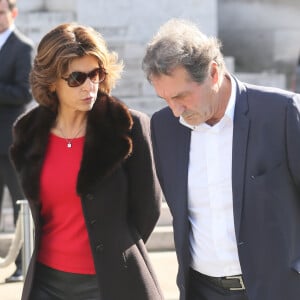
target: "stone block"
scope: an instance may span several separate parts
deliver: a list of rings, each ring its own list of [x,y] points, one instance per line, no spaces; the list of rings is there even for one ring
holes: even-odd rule
[[[290,29],[278,29],[274,34],[274,60],[277,61],[281,61],[290,62],[292,57],[293,58],[294,58],[295,63],[300,52],[300,37],[299,33],[300,29],[300,25],[298,28]],[[297,46],[295,47],[287,47],[286,43],[282,41],[293,41],[293,44]]]
[[[94,9],[86,10],[86,0],[77,0],[77,7],[78,21],[85,24],[100,28],[110,28],[117,29],[124,33],[120,38],[126,41],[140,41],[144,43],[150,39],[162,23],[173,17],[186,18],[199,24],[204,32],[210,35],[215,35],[217,32],[217,0],[186,0],[188,1],[160,0],[146,1],[141,5],[141,0],[115,0],[112,6],[112,2],[101,0],[89,0],[89,5]]]
[[[264,70],[270,71],[275,70],[289,75],[291,71],[290,67],[297,59],[300,47],[300,39],[299,35],[300,25],[299,19],[300,9],[300,2],[296,0],[277,1],[277,0],[262,1],[236,0],[228,0],[226,1],[219,1],[219,13],[218,17],[219,25],[219,35],[224,45],[224,53],[235,57],[236,61],[236,67],[239,71],[252,72],[260,72]]]
[[[40,11],[38,12],[29,12],[25,14],[21,15],[16,19],[16,23],[18,27],[22,30],[22,32],[32,39],[35,43],[37,45],[42,37],[49,31],[55,27],[62,23],[70,22],[75,20],[75,14],[72,12],[44,12]]]
[[[142,92],[144,96],[149,97],[154,97],[160,100],[160,101],[164,101],[163,100],[158,98],[158,96],[157,96],[154,88],[146,78],[144,78],[142,88]],[[143,76],[145,77],[144,73]]]
[[[130,108],[138,110],[143,112],[150,116],[156,111],[157,111],[166,106],[166,103],[160,99],[156,97],[122,97],[121,100]]]
[[[224,59],[227,69],[230,73],[234,73],[235,71],[235,60],[233,56],[225,56]]]
[[[245,82],[252,84],[266,86],[274,87],[284,89],[286,89],[286,77],[284,74],[280,74],[267,72],[264,72],[260,73],[236,73],[237,78],[242,81]]]
[[[76,8],[76,0],[62,0],[64,1],[58,0],[53,0],[49,1],[45,1],[45,7],[50,11],[74,11]]]
[[[13,233],[0,233],[0,257],[5,257],[8,252],[10,246],[14,235]]]
[[[17,4],[19,11],[20,15],[21,15],[27,12],[32,11],[36,11],[44,9],[44,0],[29,0],[31,1],[25,0],[18,0],[17,3]]]
[[[158,221],[157,226],[171,226],[172,224],[172,216],[170,212],[169,208],[166,202],[164,201],[162,204],[161,208],[161,212],[160,217]]]
[[[14,232],[15,226],[14,228],[13,217],[13,209],[10,207],[6,208],[2,208],[1,214],[0,231],[1,232],[11,233]]]
[[[150,251],[167,251],[174,250],[175,248],[174,243],[173,230],[172,226],[157,226],[152,233],[149,239],[146,244],[147,249]]]
[[[8,191],[7,187],[5,187],[4,190],[3,196],[3,200],[1,212],[0,221],[0,232],[12,232],[14,231],[13,214],[12,202],[11,197]]]

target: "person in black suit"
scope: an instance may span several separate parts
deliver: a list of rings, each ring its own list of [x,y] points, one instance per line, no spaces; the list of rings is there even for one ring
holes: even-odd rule
[[[2,207],[3,191],[4,185],[7,186],[11,196],[13,205],[14,220],[15,224],[18,216],[19,207],[16,202],[24,197],[16,176],[14,169],[9,159],[8,152],[9,147],[12,143],[12,126],[17,117],[24,112],[27,103],[31,101],[32,97],[29,84],[29,74],[31,69],[33,57],[33,43],[18,30],[15,26],[14,21],[18,13],[15,0],[0,0],[0,64],[1,68],[0,77],[0,193],[0,208]],[[13,282],[23,280],[21,265],[21,259],[19,255],[16,261],[17,270],[11,277],[7,279],[7,282]]]
[[[153,147],[158,177],[173,218],[174,238],[179,267],[177,279],[181,300],[300,300],[300,109],[300,95],[279,89],[252,85],[240,81],[227,71],[218,38],[205,36],[195,24],[182,20],[173,19],[163,25],[147,47],[143,62],[143,70],[159,97],[165,100],[169,107],[164,108],[152,116],[151,123]]]

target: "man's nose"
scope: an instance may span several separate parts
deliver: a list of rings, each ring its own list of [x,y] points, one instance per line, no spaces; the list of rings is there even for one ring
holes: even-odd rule
[[[174,101],[170,100],[172,101],[168,101],[169,106],[171,109],[175,117],[180,117],[184,111],[185,110],[183,105],[176,103],[176,101]]]

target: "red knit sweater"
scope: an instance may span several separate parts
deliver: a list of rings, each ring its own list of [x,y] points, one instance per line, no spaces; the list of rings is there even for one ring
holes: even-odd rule
[[[82,210],[81,201],[76,192],[76,186],[77,178],[83,151],[84,137],[78,138],[72,140],[72,148],[67,148],[67,144],[66,140],[57,136],[50,134],[49,142],[43,167],[42,169],[40,182],[41,214],[43,222],[41,240],[38,255],[38,261],[52,268],[67,272],[86,274],[95,274],[94,265],[86,227]]]

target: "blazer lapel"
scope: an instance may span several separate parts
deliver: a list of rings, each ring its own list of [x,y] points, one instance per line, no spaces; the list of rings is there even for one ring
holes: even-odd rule
[[[191,130],[186,127],[179,125],[178,135],[177,154],[177,161],[178,169],[177,175],[176,182],[178,189],[178,193],[180,197],[178,205],[183,204],[185,206],[181,208],[185,211],[187,207],[188,185],[187,187],[188,179],[188,172],[189,156],[190,146]]]
[[[233,138],[232,161],[232,181],[233,203],[235,230],[237,240],[239,239],[240,225],[243,205],[244,181],[246,162],[246,156],[248,139],[249,127],[250,121],[246,115],[248,108],[246,89],[242,84],[235,79],[237,82],[237,92],[235,110],[234,121]]]
[[[13,41],[14,41],[15,37],[14,32],[12,32],[7,39],[0,49],[0,59],[1,71],[3,71],[5,70],[7,65],[6,62],[8,57],[9,57]]]

